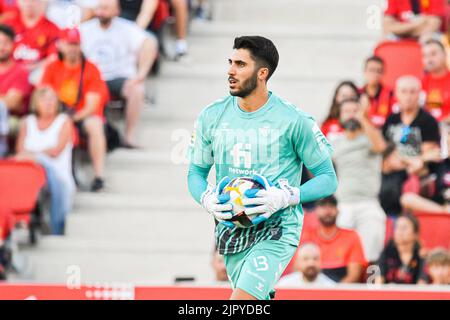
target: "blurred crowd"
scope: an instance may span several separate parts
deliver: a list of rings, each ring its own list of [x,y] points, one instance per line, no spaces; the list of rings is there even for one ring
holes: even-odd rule
[[[398,75],[393,87],[383,82],[387,66],[382,56],[372,55],[362,63],[364,83],[359,86],[352,80],[341,81],[336,87],[328,113],[320,127],[334,148],[333,159],[339,182],[336,195],[304,205],[305,217],[299,249],[277,285],[281,288],[294,288],[309,285],[333,286],[339,283],[370,283],[427,284],[450,285],[450,225],[449,221],[450,209],[450,34],[450,3],[445,0],[412,1],[406,0],[388,0],[384,18],[384,34],[381,42],[415,42],[421,46],[423,72],[421,78],[408,73]],[[442,246],[431,248],[422,246],[419,213],[444,217],[442,228],[446,228]],[[227,281],[221,257],[214,253],[213,264],[217,280]],[[312,178],[307,169],[303,168],[303,183]],[[405,64],[414,64],[407,55],[401,57]]]
[[[50,232],[55,235],[64,234],[66,216],[71,209],[77,184],[72,151],[81,149],[89,155],[94,174],[90,186],[92,192],[102,191],[105,187],[104,170],[106,153],[117,148],[135,149],[140,147],[135,140],[136,130],[145,102],[145,80],[151,75],[157,75],[157,68],[163,55],[162,42],[172,43],[175,54],[170,57],[176,61],[189,53],[186,38],[190,12],[200,19],[208,19],[204,10],[206,1],[168,0],[0,0],[0,159],[38,163],[45,169],[46,188],[50,195]],[[4,270],[8,257],[4,244],[9,235],[7,226],[8,220],[7,213],[0,212],[0,279],[5,276]],[[111,102],[119,102],[123,115],[124,129],[121,133],[109,120],[106,115]],[[165,39],[168,33],[163,34],[163,28],[173,28],[173,39]]]

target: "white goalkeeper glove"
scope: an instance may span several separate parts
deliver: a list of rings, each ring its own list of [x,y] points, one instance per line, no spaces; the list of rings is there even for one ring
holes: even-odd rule
[[[234,227],[233,223],[228,221],[224,221],[232,218],[232,203],[227,203],[230,199],[230,194],[221,194],[226,185],[232,180],[227,176],[220,180],[216,187],[209,185],[206,190],[202,195],[200,200],[201,204],[206,210],[212,216],[218,221],[226,226],[230,228]]]
[[[252,178],[259,182],[265,189],[250,189],[245,191],[245,197],[242,201],[243,205],[247,207],[245,211],[247,215],[261,214],[251,222],[255,225],[260,223],[266,220],[276,212],[290,206],[294,206],[300,204],[300,192],[299,188],[290,186],[285,178],[278,180],[279,188],[274,186],[264,176],[256,174]]]

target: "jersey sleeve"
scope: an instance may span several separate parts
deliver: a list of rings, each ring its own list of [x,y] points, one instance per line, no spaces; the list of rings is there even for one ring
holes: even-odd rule
[[[333,150],[330,144],[320,129],[318,125],[313,119],[312,117],[301,117],[294,126],[292,140],[293,138],[294,147],[298,156],[308,169],[314,169],[324,161],[330,158]]]
[[[207,123],[208,123],[205,111],[203,111],[199,116],[195,123],[194,128],[192,132],[188,150],[188,159],[191,164],[204,168],[210,168],[214,162],[212,146],[211,132],[209,131]]]

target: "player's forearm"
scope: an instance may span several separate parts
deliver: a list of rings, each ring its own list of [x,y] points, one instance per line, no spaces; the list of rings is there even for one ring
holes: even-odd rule
[[[313,201],[332,195],[336,191],[338,182],[334,168],[331,159],[327,159],[313,169],[309,169],[314,176],[315,177],[304,184],[300,187],[300,202],[305,203]]]
[[[207,179],[210,169],[211,168],[204,168],[190,163],[188,174],[188,188],[190,193],[197,203],[201,204],[201,197],[204,192],[207,188],[208,184]]]

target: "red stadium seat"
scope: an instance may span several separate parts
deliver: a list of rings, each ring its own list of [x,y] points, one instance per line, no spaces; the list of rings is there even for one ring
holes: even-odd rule
[[[35,207],[40,191],[46,183],[45,170],[40,166],[32,162],[22,162],[7,160],[2,160],[0,163],[0,207],[2,211],[8,211],[13,213],[14,219],[16,222],[21,221],[29,223],[30,213]]]
[[[403,75],[412,75],[421,78],[423,74],[423,68],[421,51],[421,47],[417,42],[410,40],[405,40],[401,41],[386,41],[378,44],[374,52],[375,55],[381,57],[385,62],[385,73],[383,77],[383,81],[385,84],[394,88],[396,80]]]
[[[427,249],[431,249],[435,247],[444,247],[450,249],[450,215],[446,213],[438,214],[421,212],[417,212],[413,214],[418,218],[420,225],[420,238],[422,246]]]

